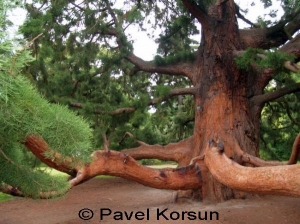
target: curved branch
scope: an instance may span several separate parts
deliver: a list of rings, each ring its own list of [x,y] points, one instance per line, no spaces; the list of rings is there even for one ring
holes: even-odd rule
[[[293,93],[299,91],[300,91],[300,83],[296,83],[296,84],[285,87],[282,88],[265,94],[259,95],[252,97],[251,101],[252,105],[256,105],[260,106],[267,102],[275,100],[287,94]]]
[[[139,147],[130,149],[125,149],[120,152],[125,153],[137,160],[144,159],[149,159],[154,158],[168,161],[174,161],[179,162],[184,156],[192,147],[193,141],[193,137],[188,138],[176,143],[171,143],[165,146],[157,145],[149,145],[140,141],[137,142],[141,145]]]
[[[154,61],[145,61],[132,53],[124,57],[130,62],[136,66],[135,71],[135,72],[140,71],[155,73],[158,73],[172,75],[182,75],[188,77],[191,81],[193,76],[192,68],[191,70],[192,63],[186,62],[178,62],[174,64],[166,65],[156,65]]]
[[[134,54],[133,54],[131,50],[128,50],[124,43],[124,38],[123,38],[125,35],[122,30],[121,25],[118,20],[115,14],[111,8],[109,4],[107,4],[108,11],[111,16],[112,16],[114,23],[116,27],[115,29],[113,28],[107,29],[104,31],[99,31],[99,33],[108,35],[116,37],[117,41],[118,48],[125,51],[126,52],[131,51],[125,55],[125,59],[126,59],[134,65],[135,65],[135,72],[140,71],[155,73],[159,73],[173,75],[183,75],[189,78],[190,79],[192,79],[193,74],[191,69],[190,69],[192,64],[191,63],[187,63],[179,62],[175,64],[162,66],[159,66],[154,63],[154,61],[145,61]],[[123,39],[122,41],[120,40]]]
[[[242,150],[237,144],[234,149],[238,157],[238,161],[240,161],[244,163],[250,164],[256,167],[276,166],[285,165],[289,165],[296,164],[299,156],[300,150],[300,134],[298,134],[294,141],[290,158],[288,162],[270,161],[266,161],[259,158],[251,155]]]
[[[142,166],[136,160],[124,153],[113,151],[98,150],[92,153],[92,163],[83,165],[82,163],[78,163],[75,169],[77,172],[76,177],[69,181],[69,188],[73,187],[98,175],[111,175],[133,180],[144,185],[161,189],[169,189],[178,190],[195,189],[201,187],[201,171],[198,165],[192,165],[177,169],[163,169],[157,170]],[[29,144],[25,144],[28,149],[43,162],[49,166],[62,172],[69,173],[67,169],[68,163],[72,162],[73,158],[66,158],[67,163],[59,163],[63,155],[57,152],[53,153],[53,158],[50,160],[43,155],[50,150],[48,144],[39,136],[30,136]],[[48,192],[39,194],[44,197],[50,197],[58,194],[60,192]]]
[[[144,185],[156,188],[163,189],[183,190],[192,189],[197,189],[201,184],[201,172],[198,166],[189,166],[177,169],[160,169],[158,170],[147,167],[141,165],[131,157],[126,154],[114,151],[110,151],[107,153],[103,151],[95,151],[93,154],[93,162],[85,167],[81,170],[85,181],[98,175],[111,175],[121,177],[132,180]]]
[[[285,61],[283,64],[283,65],[286,69],[291,71],[295,73],[296,73],[300,71],[300,66],[299,66],[291,61]],[[262,54],[257,54],[257,56],[263,59],[267,58],[266,57],[266,55]]]
[[[37,135],[29,135],[23,143],[26,147],[28,149],[41,161],[48,166],[57,170],[68,174],[72,176],[76,175],[77,171],[74,167],[74,161],[70,158],[65,158],[62,162],[62,156],[56,152],[51,149],[47,143],[41,136]],[[47,152],[47,153],[51,152],[53,156],[53,158],[51,158],[47,157],[43,154]]]
[[[300,197],[300,165],[281,166],[263,167],[254,168],[250,167],[244,167],[238,164],[231,160],[224,154],[220,148],[208,144],[206,148],[205,163],[211,173],[218,181],[227,186],[234,189],[252,193],[295,196]]]

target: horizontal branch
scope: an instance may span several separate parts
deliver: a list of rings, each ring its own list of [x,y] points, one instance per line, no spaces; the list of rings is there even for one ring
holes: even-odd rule
[[[154,105],[156,104],[167,100],[174,96],[183,95],[192,95],[196,94],[196,91],[197,89],[193,87],[189,87],[191,88],[181,88],[173,89],[166,95],[162,97],[152,99],[148,104],[150,107],[150,105]]]
[[[176,143],[171,143],[165,146],[159,145],[149,145],[139,141],[137,142],[141,145],[139,147],[130,149],[125,149],[120,152],[125,153],[130,156],[137,160],[144,159],[153,159],[151,158],[159,159],[167,161],[171,161],[180,162],[180,161],[184,156],[192,147],[193,141],[193,137],[188,138]]]
[[[185,76],[192,80],[193,76],[193,73],[191,67],[192,67],[192,63],[188,62],[178,62],[173,64],[165,65],[158,65],[153,61],[146,61],[138,57],[132,53],[131,53],[125,57],[128,61],[135,65],[135,72],[140,71],[148,72],[153,73],[157,73],[171,75],[178,75]]]
[[[252,97],[251,101],[252,105],[258,105],[260,106],[267,102],[276,100],[277,99],[284,96],[284,95],[300,91],[300,83],[298,83],[276,90],[275,91]]]
[[[201,184],[201,171],[198,165],[192,165],[176,169],[153,169],[141,165],[132,157],[122,152],[99,150],[92,153],[92,162],[83,166],[82,163],[75,164],[73,171],[77,171],[75,175],[69,171],[69,164],[74,162],[72,158],[63,158],[68,162],[60,163],[63,156],[59,152],[54,152],[51,159],[45,157],[45,154],[50,150],[48,145],[39,135],[33,136],[34,135],[27,137],[25,145],[32,153],[44,163],[50,167],[55,169],[72,175],[73,179],[69,180],[69,188],[61,191],[40,192],[40,198],[47,198],[60,195],[64,193],[69,189],[98,175],[111,175],[133,180],[144,185],[156,188],[163,189],[183,190],[200,188]]]
[[[146,104],[149,106],[154,105],[156,104],[167,100],[174,96],[179,95],[194,95],[196,92],[196,88],[192,87],[190,88],[180,88],[171,90],[168,94],[162,97],[155,98],[151,100]],[[125,108],[120,108],[115,110],[109,111],[105,111],[98,109],[95,108],[93,111],[94,114],[103,114],[114,116],[120,115],[124,113],[131,113],[135,111],[137,109],[134,107],[123,107]],[[76,108],[83,108],[83,104],[82,103],[74,102],[70,102],[69,106]]]
[[[80,171],[84,177],[83,179],[87,180],[94,177],[98,175],[111,175],[121,177],[132,180],[144,185],[160,189],[167,189],[180,190],[195,189],[201,187],[201,172],[198,166],[189,166],[181,168],[175,169],[154,169],[140,165],[136,160],[126,154],[120,152],[112,151],[107,152],[103,151],[95,151],[93,154],[93,162],[85,167]]]
[[[287,165],[283,166],[261,167],[254,168],[252,167],[245,167],[238,164],[228,158],[219,147],[213,145],[207,144],[205,157],[205,161],[204,161],[212,175],[220,182],[228,187],[238,190],[258,194],[262,194],[283,195],[300,197],[300,165]]]

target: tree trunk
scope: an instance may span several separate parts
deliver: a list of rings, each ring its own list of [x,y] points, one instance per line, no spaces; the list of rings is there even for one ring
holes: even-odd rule
[[[191,158],[205,155],[204,149],[210,138],[216,139],[223,144],[227,156],[238,163],[242,163],[233,148],[239,147],[251,155],[258,156],[259,126],[259,115],[252,113],[249,95],[251,84],[249,84],[248,74],[238,69],[234,59],[234,51],[240,50],[242,45],[240,41],[238,28],[236,24],[236,18],[234,17],[232,1],[229,1],[229,7],[220,5],[218,9],[211,9],[215,14],[211,15],[211,19],[207,23],[203,25],[203,34],[197,61],[197,72],[194,76],[193,83],[198,89],[194,99],[195,105],[194,149]],[[224,186],[214,179],[207,169],[203,178],[205,179],[201,190],[203,201],[221,201],[233,198],[240,197],[241,195]]]

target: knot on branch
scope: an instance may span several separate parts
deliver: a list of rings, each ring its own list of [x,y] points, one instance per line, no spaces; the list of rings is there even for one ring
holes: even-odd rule
[[[223,153],[224,151],[224,145],[222,141],[213,141],[215,140],[211,138],[210,140],[209,138],[209,146],[212,150],[212,148],[217,149],[218,149],[220,153]]]

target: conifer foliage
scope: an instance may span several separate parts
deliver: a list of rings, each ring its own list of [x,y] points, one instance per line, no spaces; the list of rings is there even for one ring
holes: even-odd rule
[[[14,186],[17,194],[17,189],[21,189],[23,196],[40,197],[40,192],[46,192],[59,190],[63,192],[67,190],[68,186],[66,181],[51,177],[49,174],[35,168],[39,163],[34,155],[27,150],[23,144],[26,140],[27,136],[34,135],[42,136],[48,143],[52,147],[59,151],[64,156],[72,156],[76,155],[80,156],[80,161],[87,161],[92,149],[92,133],[88,123],[64,106],[55,104],[50,104],[37,90],[22,73],[24,67],[34,60],[30,51],[26,48],[28,44],[22,45],[14,40],[8,38],[4,29],[4,19],[2,18],[2,39],[0,43],[1,58],[0,85],[0,155],[0,173],[1,187],[5,191],[7,186]],[[44,156],[51,158],[51,152]],[[20,50],[17,45],[21,46]]]
[[[1,96],[3,116],[9,115],[11,119],[1,119],[1,130],[4,134],[1,143],[3,164],[21,169],[28,149],[46,165],[72,175],[64,189],[68,189],[100,174],[106,174],[127,178],[151,187],[179,190],[193,190],[193,198],[210,202],[222,201],[232,198],[246,198],[247,192],[300,196],[300,165],[295,165],[300,147],[298,102],[300,86],[299,80],[300,40],[300,4],[298,0],[280,2],[280,6],[284,12],[283,17],[275,19],[276,11],[269,11],[270,20],[259,17],[256,23],[248,20],[246,10],[241,9],[234,0],[211,0],[145,1],[141,0],[123,1],[98,1],[30,0],[24,5],[29,15],[20,30],[28,41],[42,34],[31,45],[31,53],[34,59],[23,70],[15,69],[26,64],[23,58],[30,58],[28,53],[16,53],[1,74]],[[146,32],[158,45],[157,55],[150,61],[143,60],[134,53],[135,34],[130,27]],[[259,148],[269,149],[265,157],[276,154],[274,147],[286,150],[294,148],[288,163],[265,161],[259,158]],[[180,168],[174,169],[154,170],[140,165],[136,160],[153,158],[177,162]],[[60,195],[55,188],[50,194],[42,193],[51,191],[52,185],[39,189],[39,195]],[[4,178],[2,183],[14,187],[22,184]],[[263,1],[266,11],[277,1]],[[281,140],[273,140],[274,125]],[[24,195],[37,195],[37,189],[34,193],[21,189]],[[241,21],[249,25],[246,29],[238,26]],[[290,127],[289,133],[283,137],[282,131]],[[57,104],[67,105],[72,112]],[[9,155],[16,152],[24,156]],[[35,85],[43,97],[31,85]],[[92,150],[92,148],[103,148],[104,150]],[[198,35],[198,40],[194,41],[194,35]]]

